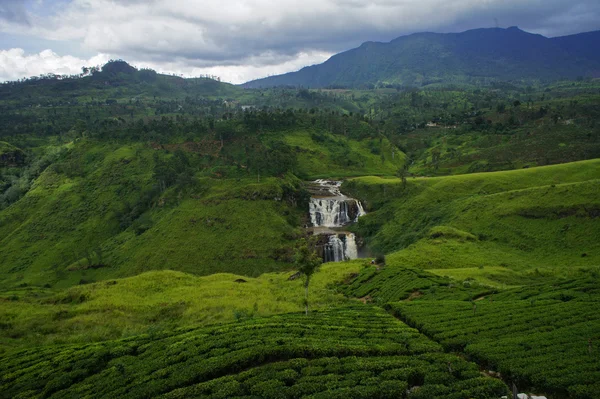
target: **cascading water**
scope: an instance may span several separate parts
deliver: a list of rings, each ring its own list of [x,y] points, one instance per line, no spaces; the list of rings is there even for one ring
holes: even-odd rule
[[[348,212],[349,210],[348,202],[335,199],[311,198],[309,208],[312,226],[337,227],[342,226],[351,222]]]
[[[323,252],[323,257],[325,262],[336,262],[358,258],[358,254],[355,235],[351,233],[330,234],[328,243],[324,245]]]
[[[316,183],[325,189],[329,196],[314,196],[310,198],[309,209],[312,226],[335,227],[340,227],[357,221],[359,217],[366,214],[360,202],[355,199],[347,197],[339,192],[339,182],[326,182],[317,180]]]
[[[343,195],[340,191],[341,182],[336,181],[316,180],[310,188],[313,195],[310,200],[309,207],[310,218],[313,226],[313,233],[321,236],[323,260],[327,262],[335,262],[358,258],[358,251],[355,234],[329,228],[339,228],[357,221],[359,217],[366,214],[360,202],[355,199]]]

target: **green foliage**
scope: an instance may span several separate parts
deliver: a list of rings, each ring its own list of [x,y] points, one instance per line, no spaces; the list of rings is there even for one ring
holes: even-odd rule
[[[0,326],[0,357],[4,351],[50,345],[96,342],[111,339],[124,338],[143,333],[156,332],[192,325],[206,325],[291,312],[298,312],[304,309],[304,285],[301,279],[289,280],[291,272],[265,273],[255,278],[231,274],[221,273],[200,277],[180,272],[164,270],[143,273],[133,277],[109,280],[57,290],[27,286],[8,291],[0,291],[0,312],[3,316]],[[336,293],[330,286],[359,271],[362,261],[324,264],[311,280],[311,305],[313,309],[325,309],[346,303],[348,299]]]
[[[291,314],[200,329],[190,328],[83,346],[68,346],[25,351],[4,357],[0,365],[0,380],[7,396],[26,395],[30,397],[79,397],[93,394],[100,397],[157,397],[174,398],[203,396],[220,397],[247,395],[296,398],[311,395],[318,397],[349,395],[353,397],[394,397],[417,385],[425,392],[441,383],[447,386],[438,398],[453,398],[452,392],[462,391],[468,396],[478,393],[480,398],[495,398],[507,392],[506,386],[497,380],[480,377],[475,365],[455,356],[442,353],[440,347],[413,329],[396,320],[380,309],[357,305],[324,312],[315,312],[308,318],[299,314]],[[448,363],[452,364],[452,373],[448,369]]]
[[[0,212],[0,239],[3,249],[0,254],[1,286],[6,287],[24,283],[42,285],[48,283],[62,287],[73,285],[78,282],[134,275],[143,271],[169,268],[204,275],[216,272],[232,272],[256,276],[263,272],[290,268],[292,260],[290,245],[296,238],[304,195],[299,180],[289,174],[280,178],[266,177],[259,183],[248,177],[228,180],[202,176],[197,170],[203,158],[178,150],[171,154],[138,144],[132,145],[107,144],[93,140],[81,140],[43,171],[26,194],[8,208]],[[102,254],[102,262],[98,262],[98,253]]]
[[[308,295],[310,281],[312,277],[318,270],[322,263],[322,259],[317,252],[316,248],[317,244],[317,240],[314,236],[309,239],[302,238],[298,243],[294,255],[294,262],[300,274],[304,276],[305,298],[305,314],[308,315],[309,306]]]
[[[474,284],[467,287],[446,277],[441,277],[420,269],[394,266],[389,266],[381,269],[372,266],[364,268],[349,284],[339,286],[339,290],[346,295],[360,298],[380,304],[403,300],[415,300],[420,298],[424,295],[441,299],[450,298],[464,300],[478,297],[490,291],[488,287],[480,286]]]
[[[298,153],[298,162],[296,173],[309,179],[338,176],[338,177],[369,174],[380,175],[392,175],[404,162],[404,155],[386,139],[380,141],[375,139],[349,140],[345,138],[324,133],[290,132],[283,137],[288,146]],[[375,142],[382,152],[378,155],[373,154],[370,148]],[[384,162],[380,161],[383,156]]]
[[[563,300],[520,300],[508,299],[508,292],[503,296],[478,301],[475,312],[472,304],[462,301],[421,301],[391,304],[392,311],[411,326],[416,326],[427,335],[440,342],[447,350],[462,350],[473,359],[492,370],[500,371],[504,377],[516,382],[519,387],[542,391],[556,395],[567,395],[571,398],[584,399],[592,398],[589,393],[598,389],[599,367],[596,342],[599,338],[600,320],[597,314],[597,297],[592,298],[581,296],[571,299],[563,295]],[[598,290],[598,281],[593,284]]]
[[[317,243],[314,238],[308,239],[303,238],[298,241],[294,255],[294,263],[301,274],[305,276],[305,285],[308,286],[311,278],[318,270],[322,263],[322,258],[317,254],[316,247]]]
[[[565,275],[579,267],[595,267],[589,256],[600,250],[598,225],[595,220],[599,206],[597,192],[599,175],[598,160],[513,171],[434,178],[411,178],[404,190],[400,179],[387,179],[367,177],[350,180],[344,186],[354,196],[363,200],[371,208],[371,212],[359,220],[355,230],[367,239],[371,248],[388,253],[387,265],[432,269],[487,268],[502,268],[508,272],[527,274],[538,268]],[[513,273],[512,280],[503,279],[495,283],[519,285],[520,277]]]

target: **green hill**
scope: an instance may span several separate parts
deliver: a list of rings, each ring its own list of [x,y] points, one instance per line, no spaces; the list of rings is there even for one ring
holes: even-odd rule
[[[487,276],[501,284],[518,284],[523,274],[534,275],[540,270],[551,269],[552,273],[567,274],[579,268],[598,268],[600,232],[597,220],[600,210],[597,193],[600,188],[600,161],[593,160],[567,164],[502,172],[482,173],[433,178],[408,178],[405,187],[400,180],[367,177],[354,179],[344,185],[349,191],[366,202],[371,212],[359,221],[356,231],[366,237],[372,249],[388,254],[388,263],[437,270],[442,274],[453,275],[454,269],[469,268],[473,278]],[[467,278],[469,273],[462,273],[460,277]]]
[[[24,197],[0,212],[0,226],[2,285],[32,284],[65,286],[102,279],[133,275],[147,270],[166,269],[181,270],[203,275],[215,272],[234,272],[252,275],[287,267],[289,247],[296,234],[295,228],[299,223],[300,211],[287,203],[300,189],[297,180],[266,178],[259,183],[251,179],[223,181],[193,174],[184,182],[175,182],[167,189],[161,188],[156,173],[161,173],[161,161],[176,168],[177,156],[157,153],[149,147],[137,145],[112,145],[83,141],[74,145],[69,154],[45,170]],[[180,173],[191,173],[188,165]]]
[[[552,66],[537,77],[552,79],[577,59],[578,68],[587,69],[598,56],[589,49],[597,33],[553,40],[511,29],[474,31],[455,35],[414,35],[385,45],[369,43],[351,54],[372,51],[398,45],[401,56],[429,55],[410,62],[433,61],[425,68],[429,81],[379,68],[371,77],[379,90],[244,89],[207,78],[185,79],[134,68],[120,60],[81,76],[36,78],[0,85],[0,397],[145,397],[400,398],[499,399],[511,386],[560,399],[596,399],[599,364],[597,354],[600,236],[599,83],[592,80],[502,83],[507,74],[540,72],[540,59]],[[307,234],[309,194],[303,182],[319,178],[344,179],[343,192],[361,200],[369,213],[351,227],[372,258],[323,265],[310,280],[310,316],[303,316],[304,278],[296,274],[295,245]],[[481,42],[496,41],[507,61],[499,73],[493,45],[481,51]],[[485,78],[468,68],[473,61],[480,63]],[[441,53],[449,67],[437,74]],[[424,90],[406,89],[403,85],[428,84]],[[353,67],[340,64],[340,80]]]
[[[138,101],[151,97],[172,98],[190,96],[200,96],[204,98],[219,98],[234,97],[242,91],[236,86],[209,78],[202,78],[186,79],[176,76],[160,74],[152,70],[146,69],[139,70],[131,66],[124,61],[119,60],[107,63],[102,68],[82,77],[78,76],[67,77],[49,76],[40,78],[34,77],[22,82],[11,82],[0,85],[0,96],[5,101],[13,103],[27,100],[29,104],[36,106],[59,100],[63,100],[65,104],[75,105],[79,102],[99,101],[125,99]]]
[[[169,269],[201,275],[223,272],[257,276],[261,273],[290,268],[293,243],[300,236],[306,198],[299,179],[291,175],[273,177],[274,159],[261,160],[259,165],[242,159],[244,146],[238,142],[229,142],[223,148],[215,147],[219,156],[207,158],[202,142],[168,146],[163,151],[140,143],[111,144],[85,138],[65,147],[61,156],[44,170],[22,197],[0,212],[0,243],[3,249],[0,254],[0,286],[9,287],[25,284],[65,287],[75,284],[135,275],[145,271]],[[264,145],[270,155],[284,146],[297,157],[297,165],[291,159],[283,160],[300,176],[315,178],[327,171],[327,175],[393,174],[403,162],[403,155],[386,140],[351,140],[317,131],[264,135],[261,142],[252,141],[252,146]]]
[[[368,398],[455,398],[458,391],[462,397],[495,398],[507,393],[507,387],[499,380],[481,376],[476,365],[453,355],[443,353],[440,346],[377,308],[365,306],[355,306],[313,313],[309,318],[300,313],[205,328],[188,328],[169,332],[89,345],[67,346],[24,351],[4,358],[0,366],[0,380],[5,388],[4,393],[12,397],[54,397],[66,398],[92,395],[96,397],[158,397],[169,398],[202,397],[324,398],[339,397]]]
[[[0,342],[0,357],[5,352],[34,347],[64,344],[97,342],[105,340],[127,338],[142,334],[151,334],[191,325],[200,326],[299,311],[304,309],[303,279],[288,280],[292,272],[264,273],[255,278],[233,274],[219,273],[199,277],[192,274],[167,270],[146,272],[129,278],[114,279],[62,289],[52,289],[29,286],[0,291],[0,312],[2,316]],[[332,284],[342,282],[354,273],[358,273],[367,261],[358,260],[344,264],[325,264],[314,277],[310,289],[310,309],[326,309],[347,303],[349,300],[331,289]]]

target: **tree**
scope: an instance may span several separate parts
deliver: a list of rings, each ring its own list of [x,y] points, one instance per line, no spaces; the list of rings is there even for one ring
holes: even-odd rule
[[[297,266],[300,274],[304,275],[305,300],[305,314],[308,315],[308,309],[309,305],[308,298],[308,290],[311,277],[318,269],[322,263],[322,258],[316,253],[316,237],[312,236],[310,239],[301,239],[296,248],[294,258],[294,262]]]
[[[407,179],[409,163],[408,158],[404,162],[403,166],[398,169],[396,175],[401,179],[402,185],[402,189],[405,190],[407,185]]]
[[[441,154],[440,150],[438,148],[434,148],[431,152],[432,157],[432,161],[431,162],[435,169],[437,171],[439,167],[440,156]]]

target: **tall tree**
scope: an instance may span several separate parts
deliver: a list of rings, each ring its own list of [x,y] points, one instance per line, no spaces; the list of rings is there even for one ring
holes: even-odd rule
[[[305,300],[305,314],[308,315],[309,302],[308,301],[308,291],[311,278],[318,269],[322,263],[322,258],[317,253],[316,248],[317,242],[314,236],[309,239],[301,239],[297,246],[295,253],[294,260],[299,272],[304,276]]]

